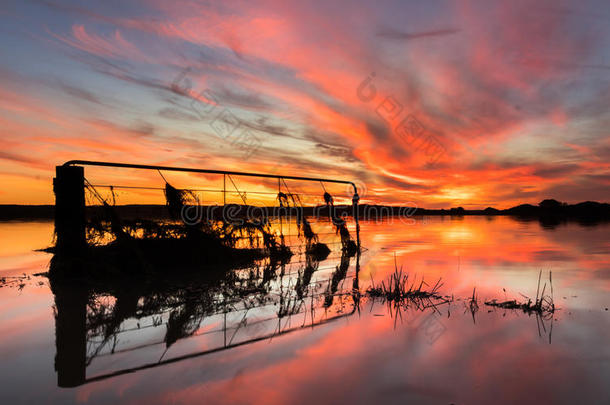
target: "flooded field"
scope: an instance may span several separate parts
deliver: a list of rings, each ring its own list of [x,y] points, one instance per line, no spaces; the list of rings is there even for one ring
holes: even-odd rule
[[[199,399],[211,403],[301,403],[534,404],[610,403],[610,311],[610,225],[584,226],[572,223],[548,227],[536,222],[521,222],[508,217],[438,217],[362,222],[360,237],[364,248],[361,255],[342,254],[330,225],[316,224],[322,242],[332,249],[326,260],[313,259],[297,249],[289,262],[259,261],[255,266],[234,270],[205,269],[196,274],[178,275],[169,267],[167,280],[127,280],[90,283],[58,283],[41,274],[49,271],[51,255],[37,250],[52,244],[53,224],[49,222],[0,222],[0,337],[0,402],[5,403],[189,403]],[[386,286],[390,277],[400,268],[413,288],[438,291],[438,300],[408,300],[399,305],[367,293],[373,287]],[[556,312],[538,314],[489,306],[485,302],[535,299],[539,289],[553,296]]]

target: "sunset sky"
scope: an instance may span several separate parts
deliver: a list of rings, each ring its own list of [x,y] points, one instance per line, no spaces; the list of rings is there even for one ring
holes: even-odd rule
[[[610,1],[405,1],[383,2],[361,1],[106,1],[102,2],[9,0],[0,4],[1,35],[0,44],[0,203],[43,204],[54,202],[51,182],[55,166],[71,159],[82,159],[331,177],[359,181],[369,201],[397,204],[409,201],[423,207],[506,207],[524,202],[536,203],[550,197],[569,202],[610,199]],[[159,179],[145,175],[123,181],[159,187]]]

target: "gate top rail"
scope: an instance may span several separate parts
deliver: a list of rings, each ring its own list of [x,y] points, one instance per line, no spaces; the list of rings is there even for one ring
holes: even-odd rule
[[[217,174],[267,178],[312,181],[331,183],[348,184],[352,186],[355,194],[357,195],[357,188],[354,182],[351,181],[311,177],[291,176],[245,172],[217,170],[177,167],[168,166],[146,165],[97,161],[79,160],[71,160],[64,163],[63,166],[81,165],[82,166],[98,166],[124,168],[171,171],[187,172]]]

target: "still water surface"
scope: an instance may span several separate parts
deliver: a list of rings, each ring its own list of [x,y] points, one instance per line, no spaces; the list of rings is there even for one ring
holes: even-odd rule
[[[342,258],[334,251],[326,261],[311,263],[298,253],[286,266],[241,270],[228,281],[191,280],[173,287],[108,286],[83,293],[78,285],[53,287],[54,295],[47,277],[33,275],[49,270],[50,255],[33,250],[51,245],[53,224],[36,222],[0,223],[0,275],[6,283],[0,290],[0,403],[206,403],[323,404],[349,403],[486,404],[610,404],[610,295],[610,226],[566,224],[550,229],[533,222],[521,222],[505,217],[432,217],[408,222],[393,221],[362,223],[361,240],[366,249],[360,258]],[[433,284],[442,277],[441,293],[456,300],[437,308],[401,310],[399,316],[384,303],[366,298],[358,300],[352,289],[366,290],[373,282],[377,284],[394,272],[395,262],[414,278]],[[493,309],[484,305],[483,300],[535,297],[539,270],[546,280],[552,270],[554,302],[561,309],[544,321],[520,312]],[[476,287],[480,307],[474,316],[464,303]]]

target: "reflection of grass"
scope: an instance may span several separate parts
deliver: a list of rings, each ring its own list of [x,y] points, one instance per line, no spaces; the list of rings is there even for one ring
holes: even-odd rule
[[[350,257],[345,250],[343,251],[340,264],[333,273],[328,286],[326,293],[324,306],[327,308],[331,306],[333,303],[335,295],[337,292],[339,287],[339,283],[346,278],[348,269],[350,264]]]
[[[520,302],[516,300],[511,300],[499,301],[496,299],[485,301],[485,305],[506,309],[515,310],[521,310],[525,313],[530,314],[536,314],[541,316],[546,315],[552,315],[555,311],[555,307],[553,297],[552,272],[549,272],[549,278],[550,294],[545,295],[547,283],[545,282],[541,292],[540,287],[542,271],[540,271],[539,276],[536,298],[533,302],[531,298],[524,296],[528,301]]]

